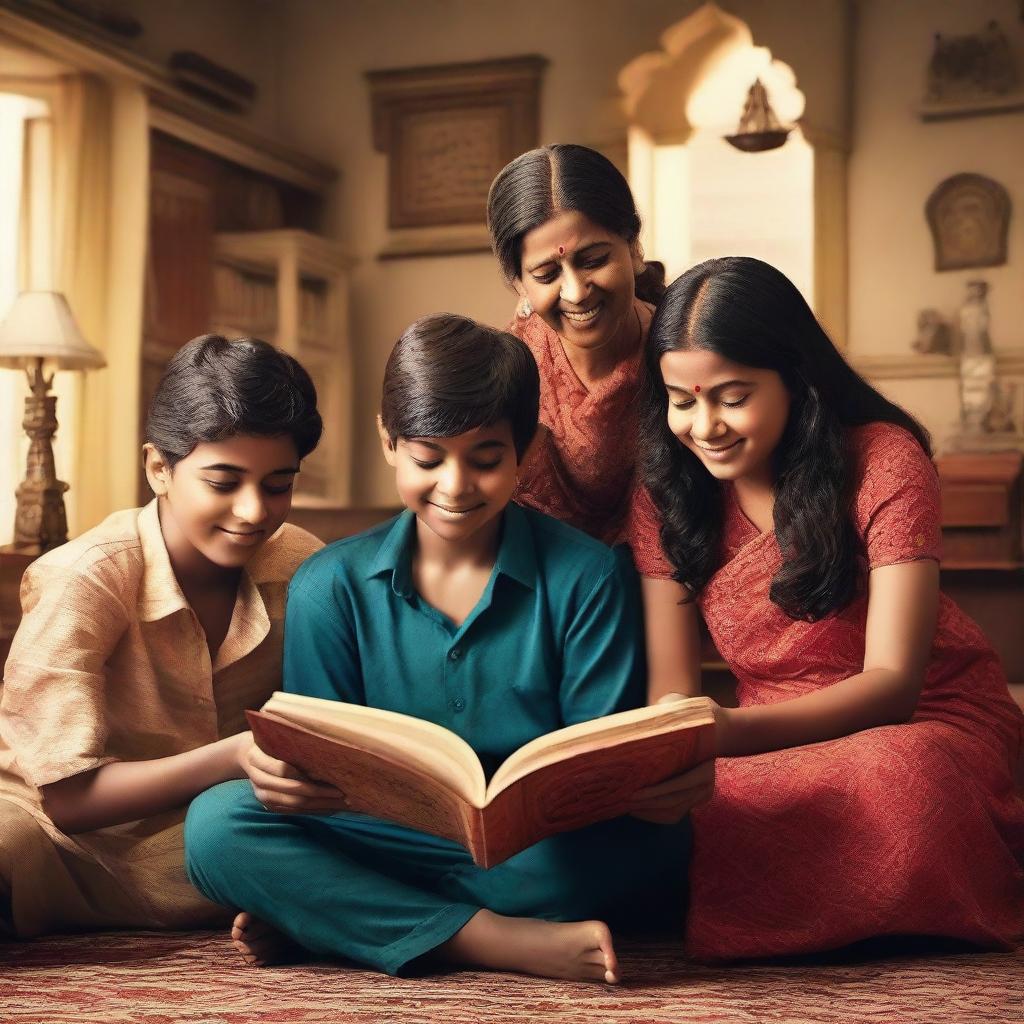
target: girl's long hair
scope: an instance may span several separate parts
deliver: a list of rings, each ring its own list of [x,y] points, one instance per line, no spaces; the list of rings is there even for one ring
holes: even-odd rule
[[[847,444],[848,427],[880,421],[896,424],[910,432],[930,455],[929,434],[907,412],[886,399],[851,368],[835,348],[796,287],[779,271],[758,259],[729,256],[700,263],[670,285],[654,316],[647,340],[641,416],[641,466],[645,482],[662,516],[661,543],[679,582],[698,595],[718,567],[723,514],[720,486],[692,452],[683,446],[667,427],[668,398],[659,363],[666,352],[696,349],[710,351],[738,364],[778,371],[791,397],[789,419],[774,454],[774,528],[783,561],[771,584],[770,599],[793,619],[816,621],[842,608],[858,593],[862,580],[862,549],[851,512],[853,467]]]

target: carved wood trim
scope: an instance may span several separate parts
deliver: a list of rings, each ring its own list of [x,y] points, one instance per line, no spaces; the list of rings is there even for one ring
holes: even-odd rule
[[[78,71],[90,71],[110,79],[127,80],[146,90],[151,127],[238,164],[314,192],[324,192],[336,179],[338,171],[273,139],[266,138],[234,119],[212,110],[183,91],[166,68],[116,44],[69,15],[64,15],[57,9],[29,3],[23,13],[0,8],[0,34]]]

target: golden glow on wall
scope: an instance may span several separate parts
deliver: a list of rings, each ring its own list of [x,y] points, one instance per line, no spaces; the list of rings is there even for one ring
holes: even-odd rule
[[[805,99],[789,66],[772,58],[769,49],[753,45],[745,25],[730,23],[728,37],[704,47],[695,22],[688,37],[688,46],[675,55],[682,63],[691,51],[703,53],[699,72],[684,79],[670,77],[668,56],[662,62],[662,77],[654,81],[662,111],[667,107],[679,110],[679,130],[657,133],[664,125],[634,123],[629,130],[629,177],[643,222],[642,243],[646,256],[664,262],[669,282],[696,263],[721,255],[747,255],[766,260],[787,274],[813,306],[814,300],[814,151],[797,127],[782,148],[758,153],[740,152],[723,139],[735,131],[751,85],[759,77],[778,120],[788,128],[803,114]],[[700,19],[709,33],[719,29],[720,12],[705,10]],[[637,78],[642,59],[636,60],[632,78]],[[674,84],[677,95],[666,92]],[[675,28],[681,33],[686,21]]]
[[[786,273],[813,307],[814,293],[813,150],[797,128],[782,148],[761,153],[745,153],[732,148],[714,128],[697,130],[685,148],[689,162],[688,253],[691,265],[714,256],[743,255],[760,258]]]
[[[704,75],[686,101],[685,110],[687,119],[694,128],[715,129],[722,134],[734,131],[751,84],[759,77],[767,92],[769,101],[779,121],[785,126],[793,125],[803,114],[805,103],[804,94],[797,88],[795,75],[789,66],[772,58],[768,48],[745,45],[738,45],[717,59]]]

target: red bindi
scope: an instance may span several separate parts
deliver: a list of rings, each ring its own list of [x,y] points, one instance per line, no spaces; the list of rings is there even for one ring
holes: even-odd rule
[[[701,387],[698,383],[698,385],[694,385],[694,393],[700,393],[701,389]]]
[[[563,256],[565,251],[564,246],[560,245],[558,247],[558,253],[561,257],[562,254]]]

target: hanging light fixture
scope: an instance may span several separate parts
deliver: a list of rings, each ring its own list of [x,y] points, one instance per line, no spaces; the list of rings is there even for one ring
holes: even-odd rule
[[[777,118],[768,100],[767,91],[758,77],[749,90],[736,133],[724,137],[735,148],[745,152],[762,152],[778,148],[784,145],[793,127],[783,127]]]

